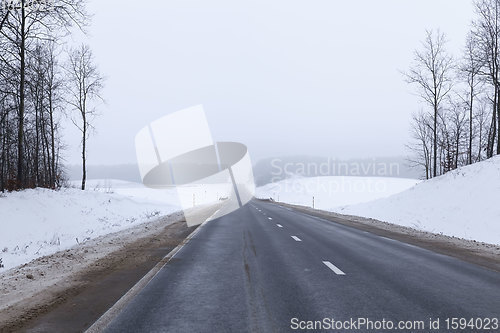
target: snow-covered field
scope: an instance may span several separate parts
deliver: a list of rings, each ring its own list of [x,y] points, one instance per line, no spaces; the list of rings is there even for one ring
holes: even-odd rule
[[[170,205],[159,200],[153,201],[140,197],[140,193],[130,197],[119,194],[92,190],[84,191],[76,189],[63,189],[56,191],[41,189],[35,189],[18,192],[8,193],[0,198],[1,223],[0,238],[0,256],[3,260],[4,270],[30,261],[35,258],[54,253],[105,234],[122,230],[160,215],[164,215],[179,210],[175,205]]]
[[[0,271],[20,265],[42,256],[51,254],[89,240],[106,234],[123,230],[144,222],[151,221],[156,217],[182,210],[176,189],[164,190],[147,189],[141,184],[117,180],[92,180],[87,182],[87,191],[78,190],[79,181],[71,184],[76,188],[67,188],[56,191],[41,189],[27,190],[19,192],[6,193],[0,196],[1,221],[0,226],[0,255],[4,266]],[[183,191],[185,196],[184,200],[197,206],[215,202],[224,194],[223,188],[214,187],[210,188],[193,187]]]
[[[312,207],[314,198],[314,208],[325,210],[331,210],[336,207],[366,202],[385,197],[401,192],[417,184],[420,181],[413,179],[374,177],[359,177],[330,176],[326,177],[297,177],[291,178],[275,183],[268,184],[256,189],[256,198],[268,199],[271,198],[276,201]]]
[[[311,206],[311,196],[314,195],[321,199],[315,207],[321,209],[348,215],[362,216],[417,229],[472,240],[480,241],[493,244],[500,244],[500,155],[489,160],[455,170],[443,176],[419,183],[406,190],[401,183],[400,192],[384,198],[385,194],[376,199],[376,193],[356,193],[352,191],[322,191],[312,185],[306,192],[304,185],[309,183],[320,184],[319,189],[324,188],[323,182],[331,183],[332,179],[296,179],[288,180],[290,188],[296,187],[300,191],[292,191],[288,193],[282,193],[276,190],[279,183],[267,185],[258,189],[259,197],[276,197],[279,192],[279,201],[307,206]],[[367,179],[366,182],[374,182],[378,179]],[[398,189],[388,184],[387,189]],[[373,200],[367,201],[372,194]],[[366,202],[360,203],[358,199]],[[386,182],[381,178],[380,182]],[[407,186],[412,184],[408,181]]]
[[[135,183],[121,180],[108,179],[104,180],[91,180],[87,181],[86,188],[95,191],[105,193],[112,193],[122,195],[136,200],[149,202],[162,203],[179,207],[189,208],[193,206],[203,205],[217,202],[220,198],[227,197],[231,188],[231,184],[208,184],[204,185],[198,184],[190,186],[186,185],[178,188],[164,189],[153,189],[147,188],[141,183]],[[70,184],[77,188],[82,184],[78,181],[75,181]]]

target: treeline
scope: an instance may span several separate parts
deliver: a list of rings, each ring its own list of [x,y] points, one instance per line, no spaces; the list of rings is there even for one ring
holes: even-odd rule
[[[64,41],[74,27],[81,28],[88,24],[89,18],[85,10],[85,0],[44,0],[38,1],[19,0],[8,2],[0,7],[0,191],[37,187],[58,188],[63,180],[63,171],[61,161],[61,153],[64,147],[60,132],[61,119],[66,116],[70,117],[78,127],[88,129],[89,120],[84,118],[79,111],[85,111],[83,116],[87,116],[87,102],[94,96],[85,96],[89,83],[81,75],[85,68],[96,68],[91,63],[91,52],[86,46],[68,51]],[[88,133],[83,133],[82,142],[88,137]],[[95,78],[88,78],[93,83]]]
[[[427,179],[441,175],[451,170],[489,158],[500,153],[500,0],[474,0],[475,15],[462,55],[454,56],[446,52],[446,35],[439,31],[428,31],[420,49],[415,52],[415,59],[408,72],[403,73],[407,82],[416,86],[420,97],[427,107],[413,115],[412,123],[412,142],[408,145],[412,152],[411,162],[415,166],[421,167]]]

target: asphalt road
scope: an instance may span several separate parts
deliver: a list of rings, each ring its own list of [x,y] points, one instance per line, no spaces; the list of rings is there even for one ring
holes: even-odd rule
[[[454,331],[446,329],[446,318],[500,318],[500,274],[444,255],[321,219],[270,203],[252,201],[240,210],[205,224],[200,230],[110,324],[106,332],[273,332],[290,331],[299,324],[305,326],[308,320],[322,320],[326,318],[357,323],[358,318],[368,318],[366,326],[351,326],[353,332],[373,331],[386,320],[386,332],[390,321],[395,325],[426,325],[409,331],[420,332],[475,332],[471,327]],[[441,320],[431,331],[429,318]],[[315,332],[329,326],[316,326]]]

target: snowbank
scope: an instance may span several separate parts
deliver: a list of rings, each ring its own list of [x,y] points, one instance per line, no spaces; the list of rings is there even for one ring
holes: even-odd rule
[[[267,199],[271,198],[276,201],[312,207],[314,196],[314,208],[325,210],[330,210],[336,207],[366,202],[381,198],[387,197],[405,190],[420,182],[414,179],[376,177],[356,177],[331,176],[327,177],[295,177],[278,182],[265,185],[256,189],[256,198]]]
[[[0,256],[3,260],[4,270],[30,261],[35,258],[54,253],[99,236],[125,229],[137,224],[146,222],[155,217],[171,213],[180,210],[173,199],[175,193],[164,193],[160,195],[152,190],[143,188],[139,185],[123,182],[116,191],[128,192],[120,195],[111,187],[83,191],[75,189],[63,189],[59,191],[40,189],[28,190],[4,194],[0,198],[1,223],[0,236]]]
[[[129,228],[135,225],[149,221],[156,217],[182,210],[180,202],[182,198],[186,208],[218,202],[220,198],[227,196],[227,185],[215,184],[185,187],[180,194],[176,189],[159,190],[146,188],[143,184],[117,180],[89,180],[86,185],[87,191],[79,191],[80,182],[76,181],[71,183],[72,188],[55,191],[39,189],[8,193],[0,197],[0,257],[3,261],[4,268],[0,268],[1,271],[26,263],[36,258],[57,252],[97,237]]]
[[[436,178],[421,183],[406,191],[386,199],[382,199],[367,203],[340,208],[334,211],[344,214],[368,217],[421,230],[494,244],[500,244],[500,155],[492,159],[461,168]]]
[[[315,208],[344,214],[371,218],[424,231],[494,244],[500,244],[500,155],[491,159],[452,171],[443,176],[422,182],[407,179],[379,178],[324,177],[314,178],[297,178],[257,188],[259,198],[273,198],[282,202],[307,206],[312,206],[312,196],[315,195]]]

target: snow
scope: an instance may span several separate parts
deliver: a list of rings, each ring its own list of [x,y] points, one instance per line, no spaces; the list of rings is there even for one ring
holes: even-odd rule
[[[51,254],[105,234],[122,230],[147,221],[157,216],[168,214],[180,210],[176,206],[158,200],[152,201],[140,196],[140,192],[129,196],[113,193],[105,193],[93,190],[83,191],[76,189],[62,189],[58,192],[44,189],[33,189],[19,192],[8,193],[0,198],[1,223],[2,227],[0,234],[0,257],[3,261],[4,269],[8,269],[42,256]]]
[[[379,177],[358,177],[336,176],[329,176],[325,177],[294,177],[275,183],[271,183],[256,189],[256,198],[268,199],[271,198],[276,201],[312,207],[314,196],[314,208],[325,210],[330,210],[335,207],[349,205],[366,202],[385,197],[401,192],[417,184],[419,181],[414,179]]]
[[[423,182],[408,190],[386,199],[382,199],[367,203],[345,207],[336,210],[338,213],[368,217],[425,231],[493,244],[500,244],[500,155],[491,159],[452,171],[442,176]]]
[[[71,188],[64,188],[58,191],[35,189],[9,193],[0,196],[0,211],[2,212],[0,220],[0,256],[4,266],[1,271],[29,262],[34,259],[61,251],[98,237],[130,228],[139,224],[152,221],[159,217],[187,208],[186,202],[196,207],[214,203],[227,196],[228,189],[226,184],[194,185],[178,190],[174,188],[161,190],[146,188],[143,184],[117,180],[89,180],[86,184],[87,191],[79,190],[80,182],[76,181],[70,184]],[[181,207],[181,199],[185,205]]]
[[[343,214],[371,218],[420,230],[493,244],[500,244],[500,155],[488,160],[458,169],[436,178],[422,182],[382,178],[352,179],[348,177],[294,178],[279,183],[266,185],[257,189],[258,196],[262,198],[279,197],[279,201],[306,206],[312,206],[312,196],[315,195],[316,208]],[[354,190],[347,185],[359,183],[366,184],[364,190],[360,184],[358,190]],[[368,185],[379,183],[380,191]],[[345,185],[331,189],[331,183]]]
[[[296,177],[257,188],[255,197],[312,207],[313,199],[315,208],[350,215],[366,217],[426,231],[494,244],[500,244],[500,155],[489,160],[458,169],[443,176],[423,182],[413,179],[366,177],[327,177],[305,178]],[[28,190],[0,195],[1,226],[0,235],[0,257],[3,261],[4,270],[26,263],[41,256],[48,255],[100,236],[126,229],[154,218],[181,210],[178,192],[174,189],[166,190],[149,189],[140,184],[114,180],[96,180],[87,182],[88,190],[82,191],[75,188],[69,188],[56,191],[41,189]],[[225,195],[225,187],[192,187],[192,191],[183,191],[195,205],[215,202]]]
[[[99,179],[95,180],[91,180],[87,182],[87,188],[95,191],[107,193],[116,193],[135,200],[144,201],[151,203],[162,203],[177,206],[180,210],[181,207],[188,208],[195,206],[210,204],[219,201],[220,198],[227,197],[232,189],[231,184],[199,184],[187,185],[180,187],[168,189],[154,189],[146,188],[143,184],[111,179]],[[71,184],[76,187],[80,186],[80,182],[76,181]]]

